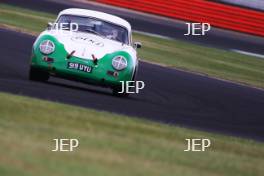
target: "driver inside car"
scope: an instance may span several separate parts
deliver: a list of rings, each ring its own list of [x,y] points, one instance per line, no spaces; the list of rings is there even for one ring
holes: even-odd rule
[[[118,36],[118,31],[114,29],[110,32],[110,34],[106,36],[108,39],[112,39],[116,40]]]

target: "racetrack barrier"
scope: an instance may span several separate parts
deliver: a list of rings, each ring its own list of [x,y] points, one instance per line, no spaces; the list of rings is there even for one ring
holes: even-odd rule
[[[186,21],[192,22],[209,23],[213,26],[228,29],[260,36],[264,36],[264,12],[256,11],[228,5],[204,0],[140,0],[95,0],[98,2],[131,9],[164,16],[175,19],[180,19]]]

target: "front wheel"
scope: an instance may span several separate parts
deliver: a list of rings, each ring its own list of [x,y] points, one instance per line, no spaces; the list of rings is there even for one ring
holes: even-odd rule
[[[45,72],[35,68],[31,67],[29,73],[29,79],[33,81],[42,81],[40,82],[44,81],[47,81],[49,78],[49,73]]]
[[[118,87],[113,87],[112,90],[113,95],[119,97],[128,97],[129,95],[129,93],[127,93],[124,91],[123,90],[122,86],[116,86]]]
[[[123,97],[128,97],[129,95],[129,93],[127,93],[124,91],[123,90],[122,86],[116,86],[118,87],[113,87],[112,90],[113,90],[112,92],[114,96]],[[136,80],[137,72],[138,68],[136,67],[132,77],[132,81],[135,81]],[[131,86],[134,85],[134,82],[130,84]],[[124,89],[126,90],[126,86]],[[130,86],[129,89],[131,89]],[[122,93],[119,93],[120,92]]]

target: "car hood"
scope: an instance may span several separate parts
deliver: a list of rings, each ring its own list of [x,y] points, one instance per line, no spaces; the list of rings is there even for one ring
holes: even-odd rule
[[[57,34],[53,34],[53,35],[58,41],[64,45],[65,50],[69,53],[75,51],[73,55],[73,56],[85,59],[93,59],[92,55],[93,55],[98,59],[100,59],[106,55],[117,51],[130,49],[133,48],[127,45],[123,45],[122,43],[99,36],[94,34],[79,32],[74,32],[68,33],[71,31],[63,31],[63,33]]]

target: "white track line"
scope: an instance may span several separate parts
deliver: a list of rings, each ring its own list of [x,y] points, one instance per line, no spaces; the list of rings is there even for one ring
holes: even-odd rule
[[[264,60],[264,55],[255,53],[253,53],[241,50],[233,49],[230,50],[241,54],[242,54],[250,56],[258,57],[259,58],[263,58]]]

